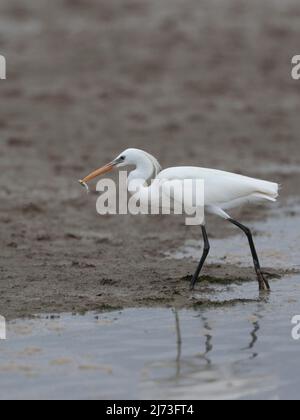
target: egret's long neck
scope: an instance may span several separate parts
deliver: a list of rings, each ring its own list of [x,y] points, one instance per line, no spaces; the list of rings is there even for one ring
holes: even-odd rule
[[[128,190],[131,192],[136,191],[137,187],[138,187],[142,188],[146,186],[146,182],[151,179],[154,175],[155,171],[155,169],[151,161],[146,157],[140,157],[138,161],[136,163],[136,169],[129,174],[128,179]]]

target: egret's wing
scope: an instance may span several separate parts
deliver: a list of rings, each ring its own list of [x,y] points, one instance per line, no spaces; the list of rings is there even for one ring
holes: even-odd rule
[[[276,184],[247,177],[240,175],[222,171],[210,169],[191,167],[179,167],[175,168],[170,168],[163,171],[159,174],[159,179],[171,181],[189,179],[198,179],[204,181],[205,203],[206,205],[223,204],[244,198],[256,193],[259,193],[276,198],[278,195],[278,184]]]
[[[183,206],[184,210],[191,209],[197,207],[204,207],[204,191],[203,184],[202,180],[198,179],[185,179],[167,180],[163,180],[161,184],[162,198],[162,207],[166,207],[169,202],[174,202],[174,204],[178,209]]]

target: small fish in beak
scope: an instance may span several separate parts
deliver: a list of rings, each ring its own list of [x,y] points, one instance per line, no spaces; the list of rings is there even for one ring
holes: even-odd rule
[[[91,192],[90,191],[88,184],[82,180],[77,181],[86,189],[87,193]]]

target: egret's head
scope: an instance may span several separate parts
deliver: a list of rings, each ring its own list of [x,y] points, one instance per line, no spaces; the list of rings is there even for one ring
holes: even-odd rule
[[[117,167],[136,166],[134,167],[143,166],[150,160],[153,165],[155,160],[158,163],[154,157],[150,155],[146,152],[145,151],[133,148],[128,148],[130,149],[127,149],[117,157],[114,161]]]
[[[116,167],[119,168],[129,166],[135,166],[138,164],[139,158],[139,153],[140,151],[136,149],[127,149],[118,156],[113,162],[115,162]]]
[[[157,175],[158,172],[160,172],[161,168],[157,160],[152,156],[142,150],[136,149],[131,148],[126,150],[113,160],[113,161],[90,174],[82,180],[78,181],[86,187],[88,182],[111,171],[115,168],[119,168],[129,166],[142,166],[146,164],[152,165],[154,174]]]

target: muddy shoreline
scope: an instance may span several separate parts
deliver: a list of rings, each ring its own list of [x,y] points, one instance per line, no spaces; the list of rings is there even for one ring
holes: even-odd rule
[[[127,147],[143,148],[155,155],[164,167],[180,165],[197,165],[223,169],[278,182],[282,185],[280,206],[284,207],[299,189],[299,127],[300,84],[290,78],[290,57],[299,52],[299,2],[289,0],[282,4],[275,0],[243,2],[231,0],[223,4],[215,0],[181,2],[177,0],[125,1],[63,0],[31,0],[22,6],[13,1],[3,0],[0,6],[0,50],[8,59],[8,79],[0,83],[1,106],[0,119],[0,220],[2,226],[0,240],[0,314],[11,319],[42,313],[78,312],[133,307],[171,306],[190,307],[194,305],[186,276],[191,275],[197,263],[190,259],[165,259],[166,253],[176,251],[188,240],[199,240],[200,231],[185,227],[181,217],[99,217],[95,210],[96,195],[87,198],[76,180],[96,167],[109,161]],[[248,268],[232,264],[229,260],[216,264],[210,259],[203,275],[233,283],[255,279],[250,258]],[[268,207],[243,209],[233,215],[251,226],[258,220],[267,220]],[[208,228],[211,238],[225,238],[224,247],[233,233],[232,228],[222,221],[208,218]],[[267,266],[266,271],[285,277],[290,267],[278,270]]]

